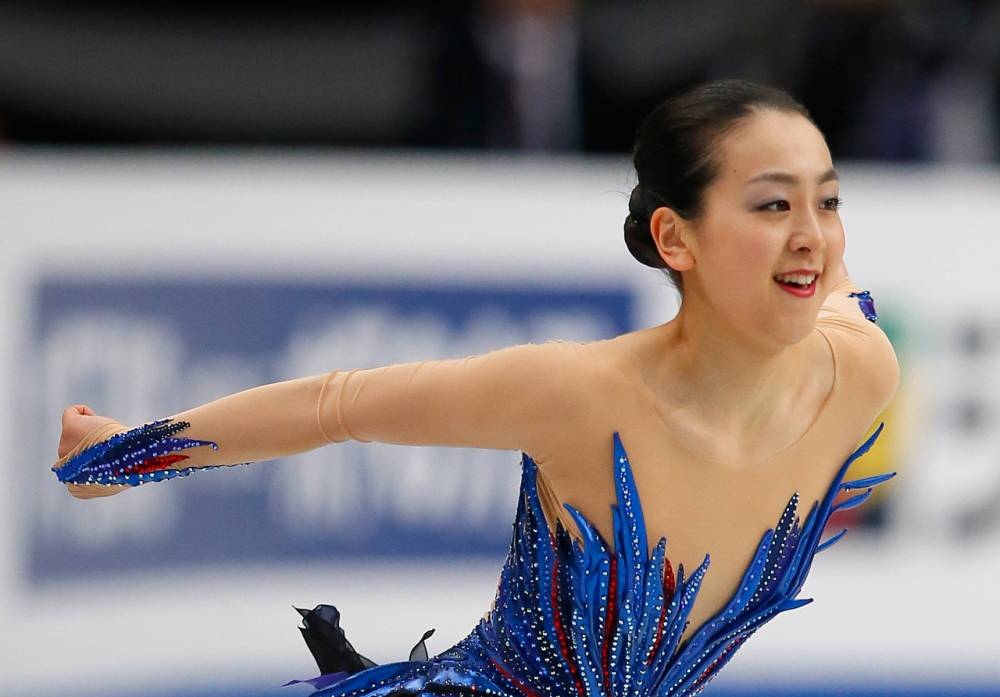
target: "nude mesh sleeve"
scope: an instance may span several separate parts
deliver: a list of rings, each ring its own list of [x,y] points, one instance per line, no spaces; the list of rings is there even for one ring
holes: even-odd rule
[[[519,450],[543,457],[560,432],[570,435],[566,420],[573,410],[570,379],[576,354],[570,342],[550,342],[538,345],[526,344],[459,359],[415,362],[363,370],[343,370],[259,386],[172,415],[169,419],[190,423],[178,436],[215,443],[218,449],[206,445],[185,449],[186,459],[176,467],[194,467],[254,462],[296,454],[348,439],[406,444],[456,446]],[[111,424],[88,435],[72,454],[126,429],[123,425]]]
[[[167,417],[171,420],[190,424],[176,435],[181,438],[214,443],[217,448],[206,445],[184,448],[182,454],[185,458],[171,467],[175,469],[213,465],[227,465],[266,460],[314,449],[328,443],[317,422],[317,404],[325,375],[317,375],[260,386],[232,394]],[[54,464],[57,468],[86,449],[103,442],[118,434],[131,430],[129,426],[115,422],[95,429],[89,433],[66,455]]]
[[[544,458],[555,439],[571,430],[568,423],[576,409],[572,394],[578,394],[578,355],[575,343],[554,341],[543,344],[526,344],[459,359],[415,362],[364,370],[336,371],[329,374],[319,407],[319,421],[332,443],[349,439],[415,445],[437,445],[519,450]]]

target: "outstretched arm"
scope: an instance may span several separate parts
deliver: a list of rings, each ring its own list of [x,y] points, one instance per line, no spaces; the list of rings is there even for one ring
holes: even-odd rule
[[[460,359],[407,363],[366,370],[342,370],[265,385],[237,393],[142,426],[153,431],[152,424],[177,425],[178,431],[160,435],[152,446],[145,434],[133,444],[123,442],[134,429],[96,415],[76,414],[80,418],[99,419],[69,452],[64,441],[55,470],[100,456],[86,471],[92,475],[101,466],[108,470],[91,483],[71,483],[69,491],[80,498],[114,493],[128,487],[107,486],[126,462],[127,474],[158,478],[152,471],[198,468],[264,460],[300,453],[347,439],[405,444],[459,446],[520,450],[532,454],[545,453],[560,433],[568,433],[575,403],[572,395],[580,360],[580,345],[569,342],[549,342],[541,345],[527,344]],[[104,460],[118,463],[104,467]]]
[[[316,421],[317,402],[324,376],[320,375],[261,386],[221,398],[135,429],[108,418],[95,415],[83,404],[68,408],[63,415],[63,435],[60,441],[59,459],[53,467],[60,479],[66,481],[71,494],[80,498],[112,494],[129,487],[114,482],[138,483],[188,473],[190,469],[264,460],[305,451],[325,444]],[[174,432],[165,432],[157,423],[171,427]],[[80,439],[70,450],[74,438]]]

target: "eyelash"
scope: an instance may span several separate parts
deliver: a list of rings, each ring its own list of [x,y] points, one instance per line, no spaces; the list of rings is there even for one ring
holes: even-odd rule
[[[843,204],[843,199],[840,197],[831,197],[824,200],[824,204],[829,202],[833,202],[831,207],[826,209],[837,211]],[[774,210],[769,207],[775,205],[773,204],[783,203],[787,205],[787,201],[783,200],[776,200],[763,205],[757,210],[775,212],[784,212],[789,209]]]

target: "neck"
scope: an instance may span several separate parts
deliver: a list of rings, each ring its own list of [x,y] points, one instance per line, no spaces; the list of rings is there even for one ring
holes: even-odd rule
[[[790,370],[796,367],[791,359],[794,355],[785,347],[763,344],[739,332],[735,327],[718,322],[711,311],[693,312],[684,302],[675,318],[663,326],[666,355],[672,355],[671,361],[657,361],[658,383],[670,386],[669,404],[700,422],[733,433],[746,434],[755,432],[789,401],[794,390],[789,390],[788,378]]]

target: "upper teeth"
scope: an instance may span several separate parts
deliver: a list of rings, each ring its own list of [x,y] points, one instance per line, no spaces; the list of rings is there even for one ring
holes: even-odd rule
[[[792,282],[804,285],[809,285],[815,280],[816,274],[809,275],[789,274],[780,274],[775,276],[775,279],[782,282]]]

